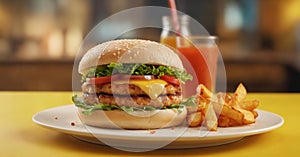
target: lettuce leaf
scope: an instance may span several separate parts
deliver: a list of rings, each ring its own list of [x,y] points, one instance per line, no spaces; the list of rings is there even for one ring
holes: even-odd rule
[[[188,74],[187,73],[186,71],[182,71],[174,69],[168,66],[157,65],[137,64],[132,64],[114,63],[114,62],[109,64],[90,68],[87,74],[83,75],[82,78],[82,82],[85,82],[86,78],[89,77],[97,77],[110,76],[114,74],[118,74],[139,75],[154,75],[158,77],[165,75],[169,75],[179,79],[182,83],[184,83],[188,80],[192,80],[192,76]]]

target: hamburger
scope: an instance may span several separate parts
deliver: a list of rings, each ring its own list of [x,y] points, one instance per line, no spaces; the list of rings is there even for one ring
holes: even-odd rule
[[[110,41],[97,45],[86,52],[79,63],[78,71],[82,76],[82,97],[78,97],[74,95],[72,100],[77,107],[79,117],[84,124],[92,126],[108,128],[141,129],[149,129],[171,127],[179,125],[185,120],[187,113],[185,106],[182,103],[182,84],[191,78],[184,69],[181,61],[177,54],[169,48],[161,44],[152,41],[135,39],[124,39]]]

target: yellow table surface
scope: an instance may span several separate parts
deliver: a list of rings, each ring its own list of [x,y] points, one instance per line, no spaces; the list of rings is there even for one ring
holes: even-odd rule
[[[32,121],[32,116],[39,111],[54,107],[71,104],[71,100],[72,92],[0,92],[0,103],[1,107],[0,114],[0,122],[1,126],[0,133],[0,156],[37,156],[48,157],[58,156],[71,157],[82,156],[86,157],[93,156],[160,156],[177,156],[181,155],[186,156],[254,156],[300,156],[300,129],[299,125],[300,115],[300,94],[280,93],[251,93],[246,97],[250,99],[254,98],[260,100],[260,104],[259,109],[266,110],[280,115],[286,120],[283,126],[270,132],[246,137],[239,141],[229,144],[218,146],[201,148],[170,150],[158,150],[147,152],[138,153],[130,152],[126,152],[112,148],[108,146],[98,145],[80,141],[69,135],[39,126]]]

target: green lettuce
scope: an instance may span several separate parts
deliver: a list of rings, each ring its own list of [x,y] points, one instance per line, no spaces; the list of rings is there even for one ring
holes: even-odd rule
[[[110,76],[114,74],[118,74],[139,75],[154,75],[158,77],[158,78],[164,75],[174,76],[174,77],[178,79],[183,83],[184,83],[188,80],[192,80],[192,76],[186,73],[188,72],[184,71],[182,71],[172,68],[168,66],[158,65],[137,64],[132,64],[114,63],[115,62],[108,64],[90,68],[87,74],[83,75],[82,78],[82,82],[85,82],[87,77],[97,77]]]

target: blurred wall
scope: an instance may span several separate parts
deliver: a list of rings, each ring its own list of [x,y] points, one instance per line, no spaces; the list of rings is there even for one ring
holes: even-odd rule
[[[149,5],[168,7],[168,1],[154,0],[50,0],[0,0],[0,71],[2,78],[0,82],[0,90],[72,90],[72,71],[74,58],[83,39],[92,28],[103,19],[117,12],[134,7]],[[220,40],[219,45],[225,65],[227,77],[228,90],[233,91],[238,82],[244,82],[250,91],[259,92],[300,92],[299,76],[300,66],[300,0],[228,0],[224,1],[214,0],[176,0],[178,10],[187,13],[201,23],[211,34],[219,36]],[[152,28],[144,28],[125,33],[123,37],[148,39],[158,41],[161,30]],[[20,81],[19,77],[25,78]],[[114,27],[118,27],[117,23]]]

